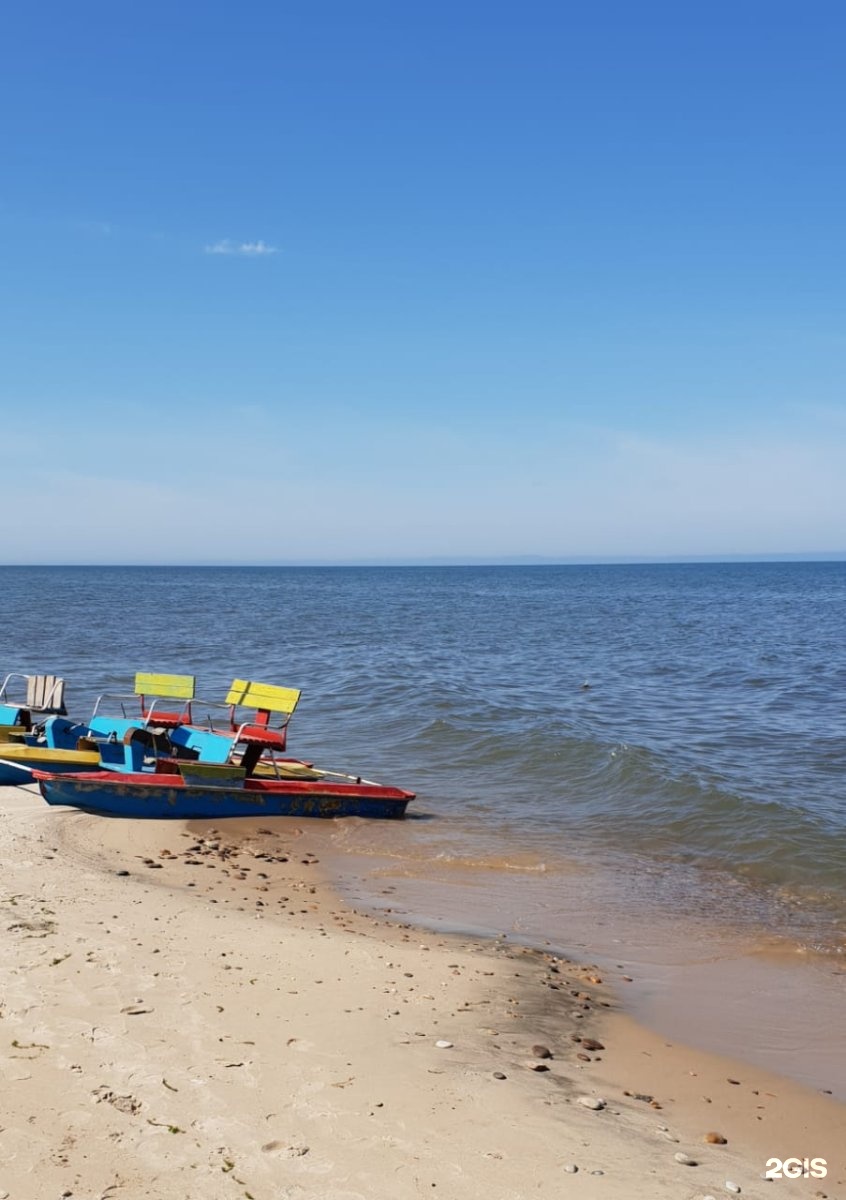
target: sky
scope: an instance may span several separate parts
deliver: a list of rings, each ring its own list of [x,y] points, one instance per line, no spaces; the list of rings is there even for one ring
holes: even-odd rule
[[[842,69],[846,8],[840,1],[504,0],[306,0],[10,2],[2,18],[0,89],[0,463],[8,509],[0,527],[0,563],[332,562],[846,554],[846,78]]]

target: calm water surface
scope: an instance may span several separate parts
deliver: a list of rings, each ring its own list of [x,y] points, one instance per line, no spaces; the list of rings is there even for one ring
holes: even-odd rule
[[[136,669],[196,673],[201,697],[220,700],[234,675],[299,686],[305,694],[291,727],[290,751],[416,790],[415,822],[345,831],[341,836],[357,849],[377,848],[396,858],[510,875],[571,874],[574,866],[612,869],[626,901],[717,913],[831,951],[843,945],[846,906],[846,563],[498,568],[6,568],[0,569],[5,615],[0,643],[0,671],[59,672],[69,678],[71,707],[84,714],[101,691],[130,691]]]

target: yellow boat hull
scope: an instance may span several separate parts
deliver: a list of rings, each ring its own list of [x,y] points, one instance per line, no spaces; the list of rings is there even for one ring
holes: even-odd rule
[[[95,750],[63,750],[22,744],[17,742],[0,743],[0,785],[13,785],[32,782],[31,770],[35,769],[55,773],[99,770],[101,764],[99,752]]]

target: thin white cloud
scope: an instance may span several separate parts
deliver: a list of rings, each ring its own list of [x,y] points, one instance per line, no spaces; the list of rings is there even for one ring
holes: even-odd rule
[[[252,242],[236,242],[231,239],[223,239],[204,247],[204,253],[218,255],[234,255],[248,257],[258,257],[272,255],[277,253],[277,248],[260,239]]]
[[[81,220],[74,223],[75,227],[81,232],[91,236],[108,238],[115,232],[115,227],[109,222],[94,220]]]

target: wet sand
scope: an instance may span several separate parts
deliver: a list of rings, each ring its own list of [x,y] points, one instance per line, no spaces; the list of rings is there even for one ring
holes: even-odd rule
[[[511,855],[507,868],[498,860],[471,864],[455,858],[425,862],[415,854],[363,852],[361,824],[331,837],[322,855],[343,898],[352,905],[435,929],[472,931],[482,936],[505,935],[518,943],[593,957],[612,979],[623,973],[631,977],[621,991],[628,1012],[654,1030],[704,1050],[726,1054],[846,1100],[846,974],[841,953],[817,953],[798,941],[763,933],[756,920],[740,926],[705,893],[697,906],[674,907],[671,897],[643,897],[626,874],[581,861],[546,863]]]
[[[17,1200],[245,1197],[249,1200],[397,1200],[425,1195],[512,1200],[533,1195],[694,1198],[735,1194],[764,1198],[780,1185],[796,1196],[844,1197],[844,1108],[834,1099],[750,1067],[671,1043],[619,1012],[626,979],[599,971],[587,955],[577,961],[495,940],[431,933],[344,905],[324,877],[321,856],[328,843],[323,823],[287,820],[205,826],[101,818],[70,810],[50,810],[29,789],[1,789],[0,794],[0,912],[2,919],[0,1195]],[[827,1177],[768,1182],[760,1177],[771,1157],[826,1158]]]

